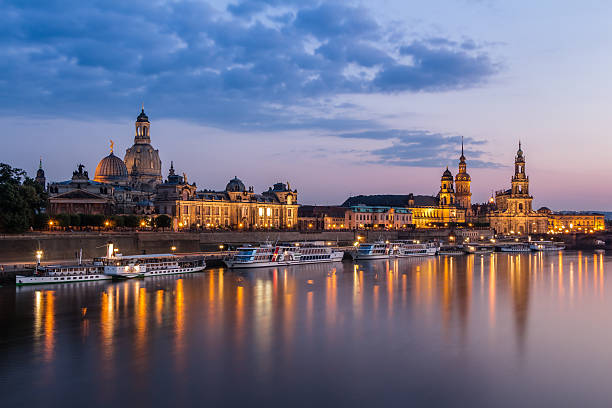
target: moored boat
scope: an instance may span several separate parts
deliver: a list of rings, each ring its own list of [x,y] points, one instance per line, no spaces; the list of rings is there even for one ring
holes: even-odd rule
[[[438,252],[439,255],[447,256],[451,256],[464,255],[465,253],[463,246],[464,245],[452,244],[447,244],[445,245],[441,245]]]
[[[64,264],[59,264],[55,265],[51,265],[38,267],[32,276],[27,276],[17,275],[15,283],[19,286],[24,285],[50,284],[105,280],[109,280],[113,278],[104,274],[104,268],[99,265],[91,264],[80,264],[76,265]]]
[[[430,256],[434,256],[438,251],[438,245],[434,243],[424,243],[409,241],[401,241],[399,242],[395,242],[391,244],[391,256],[396,257],[407,257]]]
[[[345,252],[332,247],[323,245],[307,243],[295,243],[293,244],[281,244],[277,245],[265,244],[255,247],[247,246],[238,248],[238,253],[224,260],[225,265],[229,268],[237,269],[282,266],[342,261]]]
[[[465,253],[472,254],[485,254],[492,253],[494,250],[494,246],[485,244],[466,244],[463,248]]]
[[[354,260],[367,260],[382,259],[386,259],[390,258],[393,253],[393,246],[390,244],[383,241],[359,244],[354,255]]]
[[[500,252],[517,253],[526,252],[530,252],[531,250],[530,244],[526,242],[506,242],[504,243],[500,243],[495,246]]]
[[[532,250],[540,252],[565,250],[565,244],[560,242],[550,241],[546,241],[542,240],[540,241],[531,241],[530,247]]]

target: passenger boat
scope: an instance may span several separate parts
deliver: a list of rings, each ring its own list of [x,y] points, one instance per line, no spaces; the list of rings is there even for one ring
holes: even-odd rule
[[[392,243],[391,256],[396,257],[405,257],[428,256],[433,256],[437,254],[438,250],[438,245],[434,243],[418,243],[410,241],[411,242],[396,242]]]
[[[549,251],[557,251],[565,249],[565,245],[561,242],[547,241],[532,241],[530,247],[532,250],[540,252]]]
[[[465,252],[469,254],[483,254],[492,253],[494,250],[494,246],[490,245],[482,244],[467,244],[463,246]]]
[[[391,257],[393,253],[393,246],[390,244],[383,241],[376,241],[378,242],[358,244],[354,259],[357,260],[364,260],[383,259],[387,259]]]
[[[344,255],[344,251],[340,251],[335,248],[315,243],[274,244],[263,244],[258,247],[247,246],[239,248],[236,255],[227,258],[223,261],[227,267],[235,269],[265,267],[269,267],[295,265],[342,261]]]
[[[444,245],[441,245],[438,252],[439,255],[450,256],[464,255],[465,253],[463,246],[464,245],[457,245],[448,244]]]
[[[28,276],[16,275],[16,285],[20,286],[25,285],[48,284],[64,283],[90,281],[103,280],[109,280],[113,278],[104,274],[104,267],[93,264],[80,264],[76,265],[63,264],[53,265],[38,267],[32,276]]]
[[[526,242],[508,242],[504,243],[499,243],[496,247],[500,252],[517,253],[526,252],[530,252],[531,250],[530,244]]]
[[[16,276],[16,285],[25,285],[59,283],[80,282],[86,281],[119,279],[198,272],[206,268],[204,257],[181,257],[171,254],[160,254],[125,256],[115,253],[113,244],[107,244],[107,256],[94,258],[93,263],[76,265],[68,264],[63,264],[38,267],[33,276]]]
[[[120,278],[148,277],[153,276],[168,275],[199,272],[205,269],[206,265],[204,257],[180,257],[173,254],[157,254],[143,255],[123,256],[118,254],[111,257],[94,258],[94,264],[103,266],[105,274],[111,277]]]

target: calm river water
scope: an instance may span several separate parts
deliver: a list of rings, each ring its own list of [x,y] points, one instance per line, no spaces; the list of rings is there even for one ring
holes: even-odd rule
[[[244,274],[217,268],[197,274],[119,282],[79,283],[40,287],[0,287],[0,400],[3,407],[26,406],[263,406],[441,406],[612,406],[612,288],[607,274],[612,258],[592,253],[567,252],[550,254],[492,255],[327,264],[250,271]]]

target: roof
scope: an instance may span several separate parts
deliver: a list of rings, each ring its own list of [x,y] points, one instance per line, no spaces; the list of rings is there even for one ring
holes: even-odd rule
[[[73,190],[53,196],[51,199],[102,199],[106,200],[106,198],[102,196],[80,189],[75,189],[77,190]]]
[[[301,205],[298,210],[298,216],[301,217],[327,216],[332,217],[344,217],[347,207],[331,206]]]
[[[435,196],[419,195],[407,194],[409,195],[362,195],[350,197],[342,204],[342,207],[350,207],[361,204],[369,206],[403,207],[409,207],[412,200],[414,201],[413,206],[438,206],[438,200]]]

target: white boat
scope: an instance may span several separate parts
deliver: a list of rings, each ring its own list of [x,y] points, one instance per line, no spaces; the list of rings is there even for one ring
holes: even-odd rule
[[[281,244],[277,245],[263,244],[258,247],[247,246],[239,248],[237,254],[224,260],[225,265],[229,268],[237,269],[250,268],[283,266],[342,261],[345,252],[332,247],[323,245],[304,243],[296,244]]]
[[[463,248],[465,253],[472,254],[485,254],[492,253],[494,250],[494,246],[490,245],[482,244],[466,244]]]
[[[441,245],[438,252],[439,255],[448,256],[453,256],[464,255],[465,253],[464,248],[463,250],[463,245],[456,245],[449,244],[445,245]]]
[[[364,260],[385,259],[389,259],[393,254],[393,246],[390,244],[383,241],[376,241],[378,242],[358,244],[356,251],[354,255],[354,260]]]
[[[74,265],[64,264],[53,265],[38,267],[33,276],[28,276],[16,275],[16,285],[20,286],[25,285],[50,284],[78,282],[102,280],[109,280],[113,278],[104,274],[104,267],[99,265],[85,264]]]
[[[496,247],[502,252],[515,253],[530,252],[531,250],[530,244],[526,242],[508,242],[506,243],[499,243]]]
[[[93,263],[103,265],[105,274],[112,277],[121,278],[148,277],[153,276],[168,275],[198,272],[204,270],[206,266],[205,260],[201,257],[179,257],[173,254],[157,254],[143,255],[123,256],[119,254],[112,257],[95,258]]]
[[[392,246],[392,250],[391,255],[394,257],[408,257],[433,256],[437,254],[438,250],[438,245],[434,243],[426,243],[404,242],[395,242],[391,244]]]
[[[557,251],[565,249],[565,244],[560,242],[548,241],[532,241],[530,247],[532,250],[541,252],[546,251]]]

